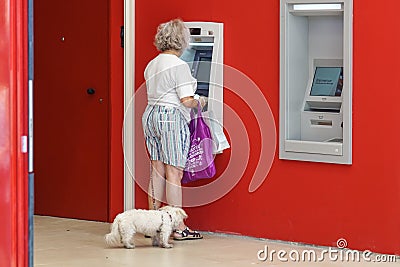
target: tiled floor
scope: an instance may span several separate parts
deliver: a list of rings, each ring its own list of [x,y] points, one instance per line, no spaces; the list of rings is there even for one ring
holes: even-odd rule
[[[136,249],[108,248],[104,245],[103,237],[109,230],[109,224],[39,216],[35,216],[34,266],[74,267],[131,266],[145,267],[147,266],[200,267],[228,266],[232,267],[253,266],[294,266],[298,267],[319,266],[331,267],[344,266],[400,266],[400,259],[397,257],[397,263],[388,263],[382,264],[363,262],[359,263],[353,262],[331,261],[327,255],[323,262],[314,262],[304,261],[296,262],[290,259],[288,254],[292,253],[292,258],[297,258],[296,253],[302,254],[304,250],[313,250],[317,255],[321,255],[324,248],[319,248],[291,245],[279,242],[275,242],[256,239],[210,234],[204,234],[204,240],[174,242],[175,247],[171,249],[156,248],[151,246],[151,240],[139,235],[135,238],[136,244]],[[257,256],[258,251],[262,250],[267,246],[269,252],[282,250],[288,253],[282,257],[289,260],[287,262],[279,261],[275,253],[273,261],[269,258],[265,261],[260,261]],[[378,255],[371,255],[372,260]]]

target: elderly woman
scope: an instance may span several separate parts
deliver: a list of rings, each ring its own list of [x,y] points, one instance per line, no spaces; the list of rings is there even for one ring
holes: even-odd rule
[[[182,206],[182,195],[181,182],[190,144],[190,135],[188,123],[191,108],[198,107],[199,102],[203,108],[206,103],[206,98],[194,94],[198,83],[192,76],[188,64],[179,58],[188,45],[189,39],[189,31],[181,20],[177,19],[159,25],[154,43],[156,47],[160,52],[154,59],[149,62],[145,70],[144,75],[146,81],[148,104],[142,118],[145,139],[151,162],[151,177],[149,185],[149,209],[159,209],[165,191],[167,204],[174,206]],[[178,240],[193,239],[201,239],[202,235],[183,224],[174,232],[174,239]]]

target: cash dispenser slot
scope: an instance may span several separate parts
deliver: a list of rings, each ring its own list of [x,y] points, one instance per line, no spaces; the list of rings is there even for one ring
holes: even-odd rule
[[[319,120],[311,119],[310,122],[311,126],[316,127],[327,127],[332,128],[332,121],[330,120]]]

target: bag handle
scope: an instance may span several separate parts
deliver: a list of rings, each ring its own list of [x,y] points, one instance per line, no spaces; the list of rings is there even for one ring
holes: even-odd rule
[[[197,113],[195,125],[196,125],[196,129],[197,129],[199,121],[202,119],[202,108],[200,102],[200,100],[198,100],[198,104]]]
[[[191,120],[194,120],[194,127],[197,128],[198,122],[200,117],[202,117],[202,109],[199,99],[198,101],[197,114],[195,114],[193,107],[190,113],[191,117]]]

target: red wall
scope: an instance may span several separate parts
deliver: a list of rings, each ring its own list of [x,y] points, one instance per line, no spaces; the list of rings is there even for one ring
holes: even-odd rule
[[[397,13],[400,3],[395,0],[387,0],[383,6],[371,0],[354,0],[353,123],[353,162],[352,166],[280,160],[277,153],[270,172],[266,180],[256,192],[248,193],[248,186],[259,157],[260,132],[251,130],[255,125],[248,107],[232,93],[226,93],[223,101],[245,119],[250,141],[250,160],[245,173],[235,188],[221,199],[205,206],[188,209],[190,226],[203,230],[236,233],[244,235],[330,246],[334,246],[339,238],[347,239],[348,247],[361,250],[367,249],[378,252],[400,254],[400,167],[397,162],[400,146],[398,125],[400,121],[394,101],[400,97],[400,78],[398,71],[400,36],[398,28]],[[258,85],[270,105],[277,124],[279,120],[279,1],[252,0],[239,4],[226,0],[215,1],[205,0],[201,2],[201,11],[198,3],[183,0],[159,1],[155,7],[153,3],[145,0],[136,0],[136,87],[143,83],[143,71],[148,61],[158,53],[152,44],[157,24],[178,16],[187,21],[215,21],[224,23],[224,63],[244,72]],[[148,163],[144,157],[139,157],[136,163],[136,175],[147,177]],[[138,124],[136,157],[144,155],[141,128]],[[136,202],[138,207],[147,207],[145,193],[137,186]],[[225,153],[217,158],[217,167],[224,166],[229,160],[229,153]],[[225,124],[229,124],[231,118],[225,116]],[[145,98],[142,94],[139,103],[145,102]],[[142,111],[143,104],[139,104],[138,113]],[[379,92],[385,97],[378,100]]]

